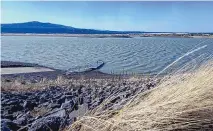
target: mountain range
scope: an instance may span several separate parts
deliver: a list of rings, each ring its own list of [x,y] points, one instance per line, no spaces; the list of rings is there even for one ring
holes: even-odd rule
[[[61,24],[45,23],[36,21],[33,21],[29,22],[19,23],[1,24],[1,33],[27,33],[44,34],[125,34],[140,33],[144,33],[140,31],[119,31],[101,30],[89,29],[70,27],[72,26],[59,25]]]

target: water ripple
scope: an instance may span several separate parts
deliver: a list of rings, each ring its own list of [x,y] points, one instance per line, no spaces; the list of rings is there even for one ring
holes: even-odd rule
[[[201,43],[203,41],[208,40],[203,38],[145,38],[133,38],[129,39],[121,38],[83,38],[61,37],[50,37],[28,36],[2,36],[2,56],[2,60],[6,60],[27,62],[38,63],[43,65],[52,67],[60,69],[64,69],[73,68],[77,66],[82,66],[90,64],[94,64],[96,61],[100,59],[106,62],[106,65],[100,70],[107,73],[109,73],[113,71],[117,73],[122,73],[123,71],[133,73],[145,73],[152,74],[157,73],[188,51],[200,46],[206,45],[209,47],[198,52],[192,54],[178,64],[180,66],[189,59],[195,58],[203,53],[207,54],[213,54],[213,39],[209,39],[207,42]]]

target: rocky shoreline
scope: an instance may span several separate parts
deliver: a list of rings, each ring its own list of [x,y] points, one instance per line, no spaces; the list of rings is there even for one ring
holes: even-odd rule
[[[7,61],[1,61],[1,68],[5,68],[28,67],[42,67],[54,70],[55,71],[39,72],[26,73],[14,74],[4,74],[6,75],[1,74],[1,76],[5,79],[9,79],[7,80],[13,81],[20,78],[23,80],[30,81],[33,83],[37,81],[37,82],[43,80],[41,79],[55,80],[59,77],[61,76],[70,79],[76,79],[85,78],[83,79],[99,78],[108,79],[121,77],[123,78],[130,77],[126,75],[124,75],[108,74],[101,72],[97,70],[85,72],[71,73],[69,73],[64,70],[55,69],[53,68],[40,65],[32,63],[19,62]]]
[[[75,74],[70,74],[67,76],[62,78],[65,83],[56,80],[55,85],[47,85],[40,83],[41,78],[37,80],[39,81],[32,82],[33,79],[38,78],[35,76],[39,75],[47,78],[54,72],[50,72],[48,76],[41,73],[20,74],[15,76],[11,75],[7,75],[2,77],[1,95],[1,123],[2,125],[1,130],[6,131],[12,130],[15,131],[19,130],[20,131],[56,131],[61,130],[69,126],[74,122],[80,117],[92,112],[101,113],[107,110],[118,110],[138,93],[148,90],[154,87],[161,80],[145,77],[133,77],[119,76],[106,74],[99,72],[95,72]],[[26,87],[31,86],[32,84],[36,88],[29,88],[23,89]],[[55,77],[62,75],[61,71],[60,73],[56,73]],[[21,82],[17,84],[17,79],[21,78]],[[46,80],[47,84],[51,78]]]
[[[1,92],[1,118],[2,130],[28,130],[32,131],[45,130],[51,130],[55,131],[60,130],[73,123],[79,117],[85,114],[85,113],[93,110],[99,106],[106,100],[109,102],[106,102],[99,112],[106,110],[120,109],[128,100],[136,94],[144,91],[154,87],[157,83],[157,81],[151,81],[150,79],[138,80],[122,79],[124,80],[113,80],[95,79],[93,80],[80,80],[70,84],[66,86],[51,86],[44,89],[41,89],[29,91],[7,91],[5,90]]]

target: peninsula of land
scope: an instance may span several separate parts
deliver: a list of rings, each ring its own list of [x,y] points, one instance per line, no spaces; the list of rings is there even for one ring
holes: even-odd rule
[[[64,37],[78,37],[99,38],[124,38],[145,37],[163,37],[192,38],[213,38],[213,33],[211,32],[155,32],[135,31],[119,31],[101,30],[91,29],[77,28],[69,26],[62,25],[50,23],[46,23],[35,21],[30,21],[32,22],[19,23],[1,24],[1,35],[4,36],[43,36]]]

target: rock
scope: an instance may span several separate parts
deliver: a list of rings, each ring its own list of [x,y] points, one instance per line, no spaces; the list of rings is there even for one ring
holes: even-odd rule
[[[98,102],[96,102],[92,104],[88,104],[88,109],[91,110],[95,108],[99,105]]]
[[[73,94],[72,91],[68,91],[70,92],[65,92],[64,95],[72,95]]]
[[[23,100],[25,100],[29,97],[26,95],[20,95],[19,98]]]
[[[77,94],[81,94],[82,92],[82,86],[80,86],[77,92],[79,93]]]
[[[78,92],[74,92],[73,95],[74,97],[78,97]]]
[[[19,125],[23,126],[27,124],[27,119],[24,117],[20,117],[22,118],[17,118],[19,119],[12,121],[15,123]]]
[[[46,98],[40,98],[39,102],[40,104],[44,103],[48,101]]]
[[[101,89],[99,92],[99,95],[103,95],[104,93],[103,89],[102,91]]]
[[[91,94],[92,93],[92,89],[90,88],[86,88],[86,90],[85,90],[87,94]]]
[[[82,105],[84,102],[83,97],[80,97],[79,100],[78,100],[80,105]]]
[[[7,105],[15,105],[19,104],[19,100],[17,99],[10,99],[7,103]]]
[[[42,118],[42,117],[43,116],[39,115],[35,117],[35,120]]]
[[[127,93],[123,96],[126,98],[128,98],[131,94],[131,92],[125,92]]]
[[[1,131],[11,131],[7,124],[5,123],[1,123]]]
[[[26,92],[25,94],[26,96],[30,96],[35,95],[31,92]]]
[[[25,113],[20,111],[18,112],[13,113],[13,116],[17,118],[15,119],[17,119],[23,116],[24,114],[25,116]]]
[[[39,81],[32,79],[34,80],[29,81],[32,83],[37,83]]]
[[[56,104],[52,103],[47,106],[48,107],[53,109],[56,108],[60,108],[62,106],[60,104]]]
[[[126,86],[122,86],[124,87],[121,87],[120,91],[123,92],[128,90],[128,87]]]
[[[37,106],[40,107],[46,107],[51,103],[48,102],[44,102],[46,103],[43,103]]]
[[[99,104],[101,104],[105,99],[103,96],[99,98]]]
[[[85,102],[87,103],[91,103],[92,101],[92,97],[91,96],[87,96]]]
[[[146,84],[146,87],[149,89],[155,86],[155,84],[150,82],[151,83]]]
[[[30,103],[35,103],[40,101],[40,99],[38,95],[37,97],[34,93],[34,95],[29,97],[27,100],[28,101],[32,102]]]
[[[73,100],[69,100],[71,101],[68,101],[62,104],[61,107],[61,108],[66,109],[73,109],[74,105],[74,104]]]
[[[121,110],[123,106],[122,104],[116,104],[112,106],[113,110]]]
[[[15,112],[23,110],[23,108],[19,103],[16,105],[11,105],[4,109],[7,109],[8,113],[9,114],[13,114]]]
[[[17,131],[20,127],[15,123],[10,120],[6,119],[1,119],[1,130],[4,131],[12,131],[10,130],[14,131]]]
[[[11,82],[11,80],[7,79],[5,79],[5,82]]]
[[[65,109],[61,109],[48,113],[49,114],[48,117],[50,116],[53,117],[54,116],[64,118],[66,117],[66,113]]]
[[[37,120],[33,122],[30,128],[29,127],[29,131],[58,131],[63,123],[64,121],[65,120],[60,117],[55,117],[55,116],[53,117],[45,117]]]
[[[118,96],[114,98],[109,102],[113,103],[117,102],[120,98],[120,96]]]
[[[61,96],[61,94],[60,94],[56,96],[55,95],[54,99],[59,99]]]
[[[1,101],[1,105],[4,106],[8,104],[9,100],[10,99],[2,98]]]
[[[71,92],[75,92],[76,90],[77,89],[73,88],[72,87]]]
[[[61,98],[57,100],[57,104],[61,104],[60,105],[65,102],[66,97],[64,96],[61,97]]]
[[[71,118],[69,118],[66,122],[67,125],[70,125],[76,121],[78,119],[75,117]]]
[[[124,87],[126,85],[128,84],[125,82],[123,82]]]
[[[73,97],[73,95],[65,95],[66,101],[68,101],[72,99]]]
[[[34,102],[28,101],[28,100],[24,102],[23,107],[26,109],[33,110],[35,106],[36,108],[37,104]]]
[[[25,85],[27,83],[24,81],[22,81],[21,84]]]
[[[50,101],[52,103],[54,103],[61,104],[57,102],[59,100],[57,99],[52,98]]]
[[[3,117],[1,118],[12,120],[16,119],[15,118],[12,114],[3,114]]]
[[[17,125],[19,125],[23,126],[27,124],[28,124],[28,123],[33,117],[28,113],[26,114],[25,114],[12,122],[19,124]]]
[[[41,92],[43,93],[40,95],[40,98],[47,99],[49,96],[49,94],[45,92]]]
[[[73,108],[74,110],[78,110],[78,103],[75,103]]]
[[[2,104],[1,112],[2,118],[12,120],[12,122],[18,126],[23,127],[28,127],[22,130],[29,130],[33,131],[38,130],[59,130],[59,127],[72,124],[75,120],[78,117],[89,109],[93,109],[100,105],[107,98],[111,95],[114,94],[111,98],[108,103],[104,104],[102,109],[120,109],[123,101],[128,98],[136,93],[141,89],[140,86],[136,87],[132,86],[128,86],[130,83],[120,82],[108,88],[105,84],[102,89],[100,83],[94,83],[94,85],[83,87],[76,85],[70,86],[74,89],[68,89],[60,87],[53,87],[35,91],[23,92],[22,93],[18,92],[13,93],[11,92],[1,92]],[[26,113],[28,110],[34,117],[27,116]],[[11,130],[8,126],[4,126],[6,131],[7,127],[10,131]],[[85,109],[81,108],[85,105]],[[46,125],[50,126],[51,128],[47,127]],[[67,121],[64,123],[65,119]],[[69,115],[72,113],[73,115]],[[146,86],[146,84],[143,85]]]
[[[18,131],[28,131],[29,127],[27,126],[23,126],[25,127],[21,127]]]

